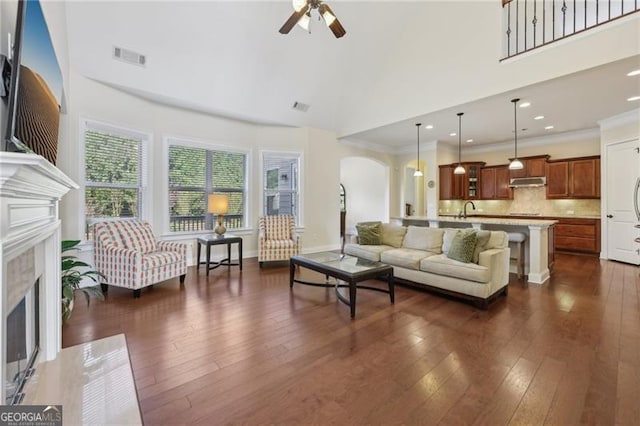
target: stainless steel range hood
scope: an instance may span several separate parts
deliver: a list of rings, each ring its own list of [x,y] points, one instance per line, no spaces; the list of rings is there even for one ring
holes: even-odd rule
[[[541,187],[546,185],[546,177],[530,177],[526,178],[511,178],[509,186],[513,188],[526,187]]]

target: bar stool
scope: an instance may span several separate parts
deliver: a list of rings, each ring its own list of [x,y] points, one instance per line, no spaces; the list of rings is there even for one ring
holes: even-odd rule
[[[525,247],[524,243],[526,239],[526,235],[524,233],[514,232],[509,232],[508,235],[509,243],[514,243],[516,246],[516,257],[510,257],[510,259],[515,259],[517,263],[517,278],[520,279],[524,276],[525,256]]]

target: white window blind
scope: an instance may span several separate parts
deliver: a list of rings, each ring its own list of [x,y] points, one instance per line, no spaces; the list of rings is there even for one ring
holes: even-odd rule
[[[212,230],[214,226],[214,215],[207,211],[207,194],[222,193],[229,195],[229,212],[223,216],[225,225],[228,229],[235,229],[245,227],[246,214],[245,209],[246,165],[247,158],[246,153],[181,145],[179,141],[171,140],[169,146],[169,219],[169,231],[176,232],[207,230]]]
[[[92,239],[90,224],[101,219],[119,217],[142,217],[143,205],[143,193],[146,181],[146,158],[144,150],[146,137],[139,133],[88,122],[84,132],[85,184],[85,216],[87,224],[86,239]]]

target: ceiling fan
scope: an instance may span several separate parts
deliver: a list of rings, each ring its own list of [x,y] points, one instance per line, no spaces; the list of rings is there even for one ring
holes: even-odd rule
[[[296,24],[308,31],[311,17],[311,11],[316,9],[326,24],[332,31],[336,38],[340,38],[347,33],[329,6],[321,0],[292,0],[294,12],[279,30],[280,34],[288,34]]]

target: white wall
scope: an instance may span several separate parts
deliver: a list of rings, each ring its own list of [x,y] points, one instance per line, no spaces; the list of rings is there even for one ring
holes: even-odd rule
[[[362,96],[345,105],[345,111],[349,111],[348,121],[341,130],[340,135],[348,135],[380,126],[381,124],[418,116],[487,97],[640,54],[640,15],[636,13],[630,16],[511,59],[501,61],[503,37],[502,11],[500,1],[426,1],[424,10],[413,16],[408,16],[403,28],[395,34],[400,40],[395,50],[387,55],[388,67],[364,77],[375,90],[363,91]],[[427,29],[424,38],[415,37],[417,26]],[[378,107],[382,104],[392,109],[396,116],[390,117],[387,109]],[[468,73],[469,63],[476,72],[471,79]],[[452,58],[451,49],[458,54]],[[446,62],[446,66],[436,65]]]
[[[354,233],[356,222],[378,220],[385,222],[389,222],[389,167],[375,160],[362,157],[347,157],[340,160],[340,182],[344,185],[346,193],[346,233]],[[338,193],[338,189],[336,185],[336,198]]]
[[[58,166],[78,183],[83,181],[83,154],[80,131],[81,119],[87,118],[152,134],[149,150],[149,186],[151,201],[146,218],[151,222],[155,232],[163,237],[193,240],[193,235],[178,237],[168,234],[167,177],[165,136],[175,136],[249,151],[247,212],[250,228],[238,234],[243,235],[245,256],[255,256],[257,252],[257,219],[260,214],[261,202],[259,163],[261,150],[296,152],[302,155],[302,234],[304,251],[331,249],[339,247],[339,202],[338,195],[339,161],[337,151],[337,142],[334,133],[311,129],[259,126],[162,105],[127,94],[83,77],[72,70],[70,74],[71,86],[69,119],[65,139],[60,145]],[[62,201],[63,238],[81,238],[83,229],[83,203],[81,191],[76,191]]]

